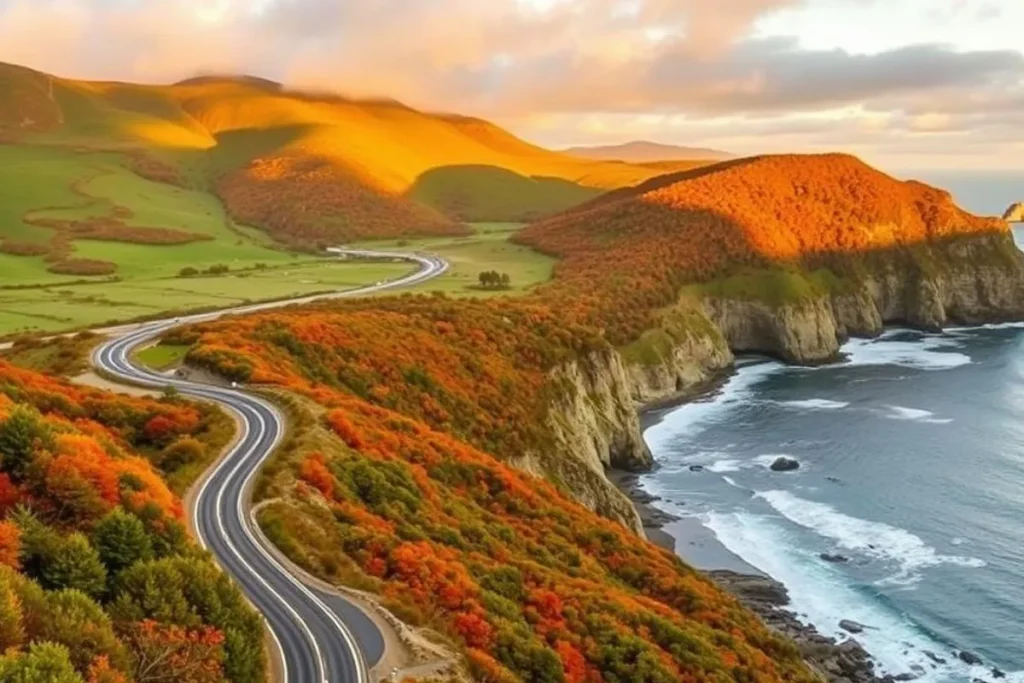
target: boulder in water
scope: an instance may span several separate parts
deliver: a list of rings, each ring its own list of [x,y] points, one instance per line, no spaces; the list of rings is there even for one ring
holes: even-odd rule
[[[862,633],[866,627],[852,620],[841,620],[839,623],[839,627],[847,632],[855,634]]]
[[[822,553],[818,556],[823,560],[832,563],[849,563],[849,558],[843,555],[839,554]]]
[[[703,472],[706,468],[702,465],[690,465],[689,467],[689,471],[694,472]]]
[[[960,651],[958,654],[959,659],[965,663],[972,665],[980,665],[984,662],[979,656],[971,652],[967,651]]]
[[[778,457],[769,468],[773,471],[780,472],[785,472],[798,470],[800,466],[800,463],[794,459],[786,457]]]

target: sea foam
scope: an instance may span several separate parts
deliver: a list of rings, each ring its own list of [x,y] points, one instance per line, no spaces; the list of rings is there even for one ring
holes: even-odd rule
[[[786,585],[791,599],[790,609],[824,634],[841,640],[850,637],[837,626],[840,620],[849,619],[870,627],[855,637],[874,657],[882,673],[897,675],[912,672],[916,666],[923,672],[917,680],[923,683],[948,683],[990,678],[989,668],[968,666],[952,655],[950,645],[936,641],[904,616],[872,598],[870,590],[861,589],[846,576],[840,567],[821,561],[814,552],[799,548],[799,541],[769,517],[741,512],[724,513],[710,512],[703,515],[702,521],[729,551]],[[1014,672],[1004,680],[1014,683],[1024,683],[1024,672]],[[937,664],[927,656],[926,651],[933,652],[946,659],[947,664]]]
[[[847,364],[867,366],[878,365],[893,365],[924,370],[947,370],[972,363],[970,357],[960,352],[944,350],[958,347],[960,342],[955,338],[935,336],[906,341],[884,336],[877,339],[853,339],[844,344],[841,350],[846,354]]]
[[[844,549],[892,565],[896,572],[884,581],[891,583],[910,585],[919,580],[921,569],[942,564],[951,564],[969,567],[982,567],[986,563],[976,558],[940,554],[916,535],[906,530],[880,522],[861,519],[840,512],[830,505],[803,499],[787,491],[776,490],[756,493],[756,497],[762,499],[789,521],[831,540]]]
[[[837,410],[849,406],[848,402],[830,400],[826,399],[814,399],[782,401],[775,402],[779,405],[791,408],[811,410]]]
[[[927,410],[911,408],[901,406],[887,405],[888,413],[884,416],[889,419],[912,421],[918,421],[931,424],[949,424],[954,420],[947,418],[935,418],[933,413]]]

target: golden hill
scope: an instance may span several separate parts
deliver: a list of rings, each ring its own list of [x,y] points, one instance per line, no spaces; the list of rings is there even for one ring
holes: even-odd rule
[[[918,182],[902,182],[872,168],[850,155],[831,154],[770,156],[737,160],[654,178],[634,187],[614,191],[562,214],[531,225],[516,237],[519,241],[562,259],[556,270],[556,281],[547,287],[549,296],[560,296],[566,309],[579,309],[584,319],[602,325],[619,342],[629,341],[651,326],[652,311],[674,301],[680,286],[724,275],[744,267],[834,268],[840,273],[852,262],[878,252],[894,253],[966,235],[1009,231],[1002,221],[974,216],[958,208],[948,193]]]
[[[389,100],[355,100],[331,94],[291,92],[272,82],[246,77],[208,77],[162,86],[72,81],[9,65],[0,65],[0,139],[26,144],[66,144],[94,149],[141,149],[157,161],[177,169],[182,182],[216,191],[238,219],[258,224],[283,241],[293,243],[413,234],[454,234],[460,221],[525,221],[565,210],[611,189],[633,185],[665,172],[665,167],[582,159],[536,147],[485,121],[464,116],[424,113]],[[674,169],[696,166],[700,162],[680,162]]]

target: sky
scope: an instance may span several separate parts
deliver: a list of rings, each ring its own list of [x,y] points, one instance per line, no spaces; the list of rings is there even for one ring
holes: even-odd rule
[[[736,153],[847,151],[888,169],[1024,169],[1024,57],[1020,37],[1024,19],[1023,0],[0,0],[0,59],[72,78],[169,82],[203,73],[248,73],[298,87],[336,90],[348,95],[387,96],[419,108],[487,117],[532,141],[554,147],[644,140],[720,148]]]

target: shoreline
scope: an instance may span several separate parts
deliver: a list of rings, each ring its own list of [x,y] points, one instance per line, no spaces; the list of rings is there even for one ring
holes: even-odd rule
[[[757,615],[768,628],[793,642],[810,668],[831,683],[890,683],[913,680],[927,672],[919,671],[881,676],[875,671],[875,660],[853,635],[842,641],[820,634],[814,625],[802,622],[799,615],[791,610],[788,590],[784,585],[729,550],[695,517],[685,517],[666,512],[655,504],[663,499],[644,490],[639,480],[646,474],[609,468],[606,477],[631,500],[640,517],[647,540],[677,556]],[[642,435],[675,408],[715,395],[745,363],[740,362],[723,371],[696,390],[638,408]],[[686,500],[672,500],[675,505],[687,505]],[[851,621],[851,627],[860,626]]]
[[[660,498],[644,491],[638,481],[643,474],[609,469],[607,476],[633,503],[641,518],[646,539],[677,556],[757,615],[768,628],[793,642],[808,665],[816,672],[832,683],[890,683],[914,680],[925,671],[898,675],[877,676],[873,658],[853,636],[842,641],[820,634],[814,626],[801,621],[799,615],[789,609],[790,601],[788,591],[784,585],[734,554],[718,541],[713,532],[702,525],[698,519],[677,516],[662,510],[654,505]]]
[[[949,662],[970,666],[973,683],[988,683],[1005,678],[1007,674],[974,654],[949,643],[935,645],[932,651],[921,649],[926,658],[911,662],[890,662],[885,674],[878,670],[879,663],[859,641],[857,635],[872,629],[841,614],[836,637],[822,635],[806,614],[800,615],[793,606],[786,586],[728,549],[696,514],[687,514],[686,492],[653,495],[642,487],[642,479],[661,466],[655,457],[653,468],[645,473],[610,469],[605,475],[633,504],[639,516],[646,539],[668,551],[734,597],[745,607],[755,613],[768,628],[793,643],[810,669],[831,683],[891,683],[928,677],[949,666]],[[765,358],[746,356],[695,390],[637,408],[642,436],[647,443],[646,431],[662,422],[671,411],[682,406],[716,398],[736,372]],[[671,505],[672,513],[660,508],[660,500]]]

